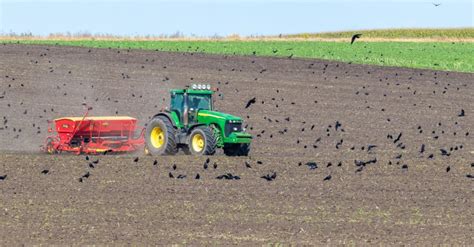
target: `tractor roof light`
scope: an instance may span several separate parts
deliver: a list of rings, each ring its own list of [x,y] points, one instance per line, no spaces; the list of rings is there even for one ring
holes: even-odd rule
[[[209,84],[192,84],[191,87],[192,89],[197,90],[195,89],[200,90],[211,90],[211,85]]]

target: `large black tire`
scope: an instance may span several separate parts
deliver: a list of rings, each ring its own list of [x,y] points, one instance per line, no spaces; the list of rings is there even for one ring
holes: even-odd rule
[[[145,135],[145,142],[146,146],[145,148],[147,153],[153,155],[173,155],[177,153],[177,146],[176,142],[175,129],[169,119],[163,116],[159,116],[154,118],[148,123]]]
[[[193,155],[211,155],[215,154],[216,150],[216,138],[214,135],[213,131],[210,127],[206,126],[199,126],[192,130],[188,140],[189,146],[188,144],[189,150]]]
[[[248,156],[248,155],[250,151],[250,144],[224,144],[224,149],[223,147],[224,153],[225,155],[230,156]]]

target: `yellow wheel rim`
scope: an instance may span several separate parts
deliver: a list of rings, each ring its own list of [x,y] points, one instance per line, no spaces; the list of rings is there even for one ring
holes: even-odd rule
[[[194,151],[197,152],[201,152],[204,148],[204,141],[205,143],[204,137],[199,133],[197,133],[193,136],[192,141],[192,146]]]
[[[163,130],[158,126],[152,129],[150,136],[150,140],[153,147],[158,149],[160,148],[164,145],[165,141],[165,136]]]

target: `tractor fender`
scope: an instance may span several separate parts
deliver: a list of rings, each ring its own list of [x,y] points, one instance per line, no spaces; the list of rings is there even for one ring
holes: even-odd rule
[[[190,135],[193,130],[198,127],[203,126],[207,126],[207,124],[201,123],[200,124],[196,124],[191,127],[187,130],[187,135]]]
[[[177,127],[176,124],[171,117],[170,113],[166,112],[159,112],[158,114],[154,115],[152,119],[158,117],[162,116],[167,118],[175,128]]]

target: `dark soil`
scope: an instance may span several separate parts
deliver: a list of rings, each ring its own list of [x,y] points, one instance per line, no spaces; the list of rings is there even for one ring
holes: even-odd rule
[[[7,175],[0,183],[0,237],[4,244],[195,244],[220,244],[259,245],[268,243],[321,244],[451,244],[468,245],[473,242],[473,227],[474,125],[474,74],[357,65],[317,60],[226,56],[129,50],[17,45],[0,45],[0,176]],[[224,97],[216,97],[215,105],[218,109],[244,118],[248,131],[254,135],[250,157],[227,157],[220,153],[212,158],[208,169],[202,168],[206,157],[185,156],[151,157],[138,154],[95,156],[89,158],[100,162],[90,167],[84,156],[43,154],[38,151],[47,136],[48,120],[64,116],[79,116],[84,113],[83,102],[93,107],[92,115],[126,115],[137,117],[142,125],[169,102],[168,89],[183,87],[194,82],[212,83]],[[228,173],[241,178],[237,180],[220,180],[215,177]],[[260,177],[274,172],[277,178],[269,182]],[[257,102],[245,110],[246,102],[254,97]],[[311,170],[306,162],[317,162],[317,168]],[[173,176],[186,175],[185,179],[169,178],[170,171]]]

